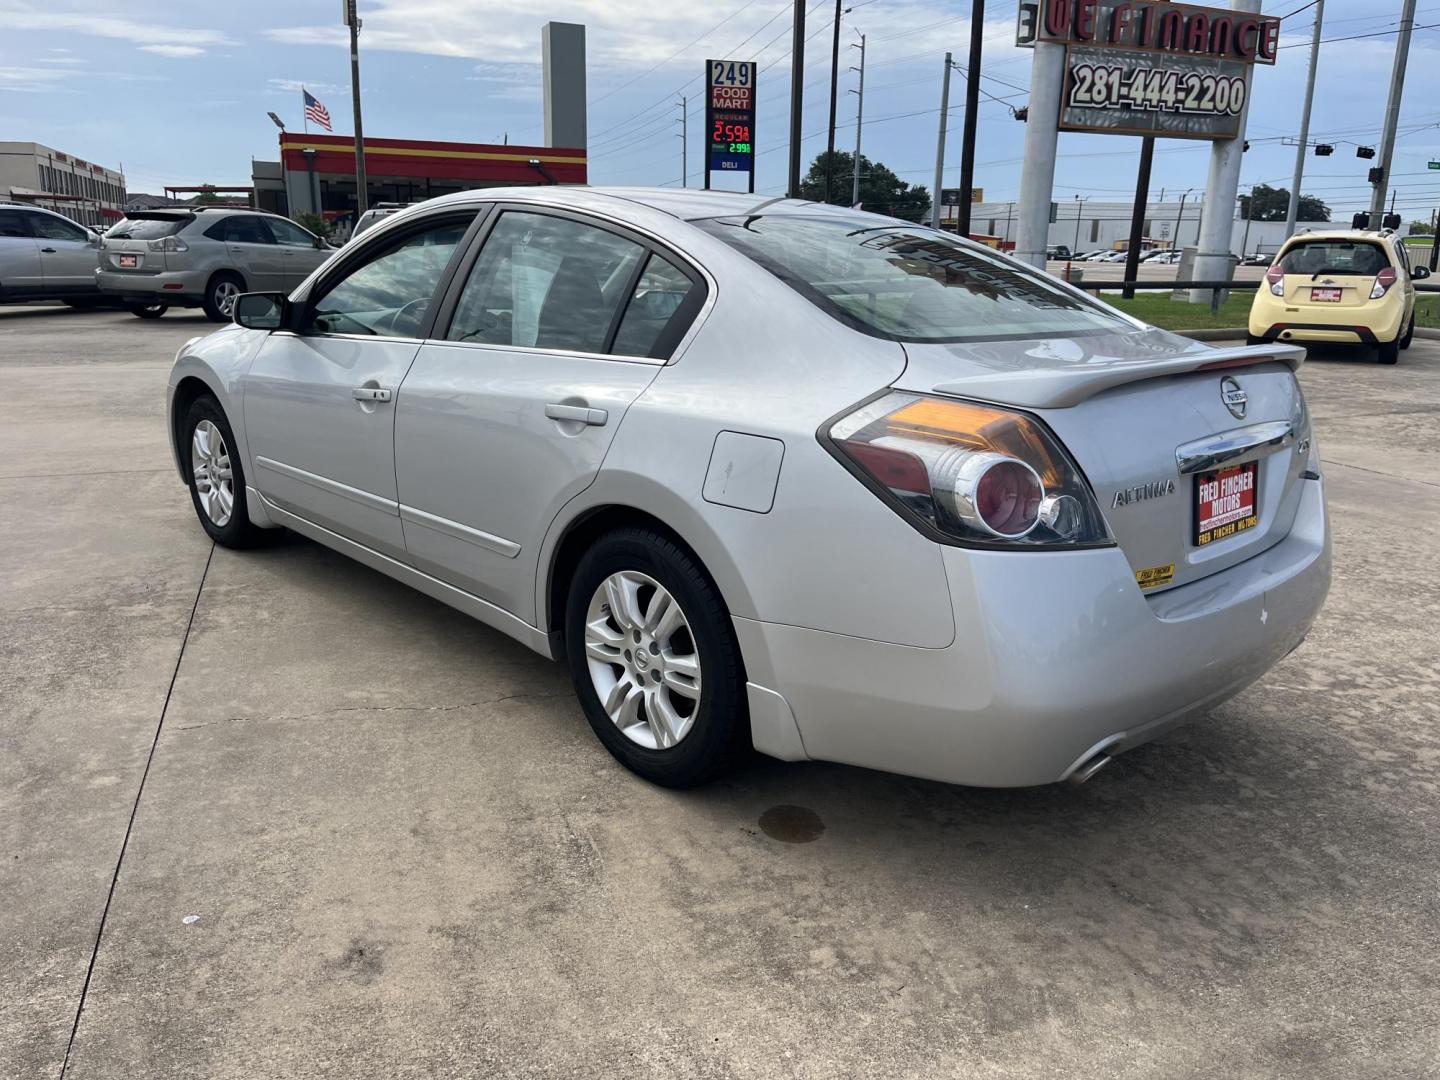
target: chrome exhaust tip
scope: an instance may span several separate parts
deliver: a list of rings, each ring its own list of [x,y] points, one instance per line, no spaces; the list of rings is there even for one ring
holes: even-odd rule
[[[1103,753],[1098,753],[1081,764],[1065,779],[1071,786],[1079,786],[1087,782],[1114,760],[1110,755]]]

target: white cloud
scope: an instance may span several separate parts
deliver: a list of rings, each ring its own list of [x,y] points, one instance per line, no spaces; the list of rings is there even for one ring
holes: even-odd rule
[[[332,94],[344,92],[348,92],[349,87],[325,82],[309,81],[287,78],[272,78],[267,81],[273,93],[277,92],[299,94],[303,89],[307,89],[313,94]]]
[[[0,92],[54,92],[63,80],[77,73],[72,70],[64,69],[21,66],[0,66]]]
[[[190,45],[168,44],[148,44],[139,46],[140,50],[174,58],[189,58],[204,55],[206,50],[200,47]]]
[[[221,31],[183,27],[156,20],[133,19],[106,13],[106,9],[54,11],[49,6],[24,0],[0,0],[0,24],[8,30],[47,30],[86,34],[143,44],[168,44],[186,46],[204,46],[232,43]]]

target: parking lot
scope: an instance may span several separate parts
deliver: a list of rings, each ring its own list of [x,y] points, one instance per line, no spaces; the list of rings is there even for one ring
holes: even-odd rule
[[[1307,642],[1258,684],[1208,717],[1121,758],[1084,788],[968,790],[838,766],[767,761],[698,792],[658,790],[629,775],[593,739],[562,669],[457,613],[298,537],[244,554],[210,546],[173,468],[164,431],[164,381],[177,346],[214,328],[197,311],[144,322],[125,313],[0,307],[0,1077],[89,1078],[531,1076],[1386,1077],[1436,1075],[1440,1058],[1440,668],[1435,641],[1440,609],[1440,342],[1420,339],[1393,369],[1341,350],[1316,356],[1302,370],[1326,467],[1336,558],[1331,599]]]

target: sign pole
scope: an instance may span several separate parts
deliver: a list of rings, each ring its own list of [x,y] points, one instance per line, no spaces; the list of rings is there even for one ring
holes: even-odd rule
[[[1141,243],[1143,235],[1145,211],[1147,206],[1155,139],[1148,136],[1142,138],[1140,158],[1127,252],[1125,264],[1123,295],[1124,299],[1133,299],[1135,291],[1132,283],[1137,278]]]
[[[1415,0],[1404,0],[1396,46],[1381,144],[1378,179],[1374,181],[1370,209],[1369,227],[1373,229],[1380,227],[1392,160],[1416,6]]]
[[[960,187],[960,204],[958,208],[957,235],[964,237],[970,235],[975,143],[978,115],[985,5],[983,0],[973,0],[970,27],[970,42],[967,78],[966,110],[963,130]]]
[[[1324,0],[1316,0],[1307,82],[1296,152],[1296,159],[1287,211],[1284,239],[1288,240],[1294,233],[1297,221],[1307,146],[1324,9]]]
[[[1024,160],[1020,186],[1015,257],[1042,270],[1046,264],[1052,193],[1054,181],[1065,55],[1065,46],[1036,40],[1033,50],[1030,100],[1024,142]]]
[[[832,201],[838,81],[838,64],[840,31],[843,0],[836,0],[832,39],[832,66],[830,82],[829,116],[824,195],[824,199],[827,204]],[[753,171],[751,190],[753,194]]]
[[[356,220],[368,210],[368,190],[361,109],[361,96],[359,80],[358,35],[362,22],[357,13],[357,0],[345,0],[345,21],[349,28],[355,156],[357,201]]]

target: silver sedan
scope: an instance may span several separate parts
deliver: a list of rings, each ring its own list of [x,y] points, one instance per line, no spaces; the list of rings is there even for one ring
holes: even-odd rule
[[[914,224],[843,209],[732,193],[532,187],[457,194],[402,211],[369,230],[291,294],[247,294],[236,303],[236,324],[182,347],[169,380],[169,421],[177,465],[205,531],[224,546],[249,546],[285,526],[450,604],[569,667],[581,707],[602,744],[635,773],[667,786],[698,784],[755,750],[786,760],[827,759],[963,784],[1006,786],[1086,779],[1116,755],[1238,693],[1302,641],[1327,592],[1331,562],[1319,456],[1295,372],[1304,354],[1292,347],[1212,348],[1142,324],[1005,255]]]

